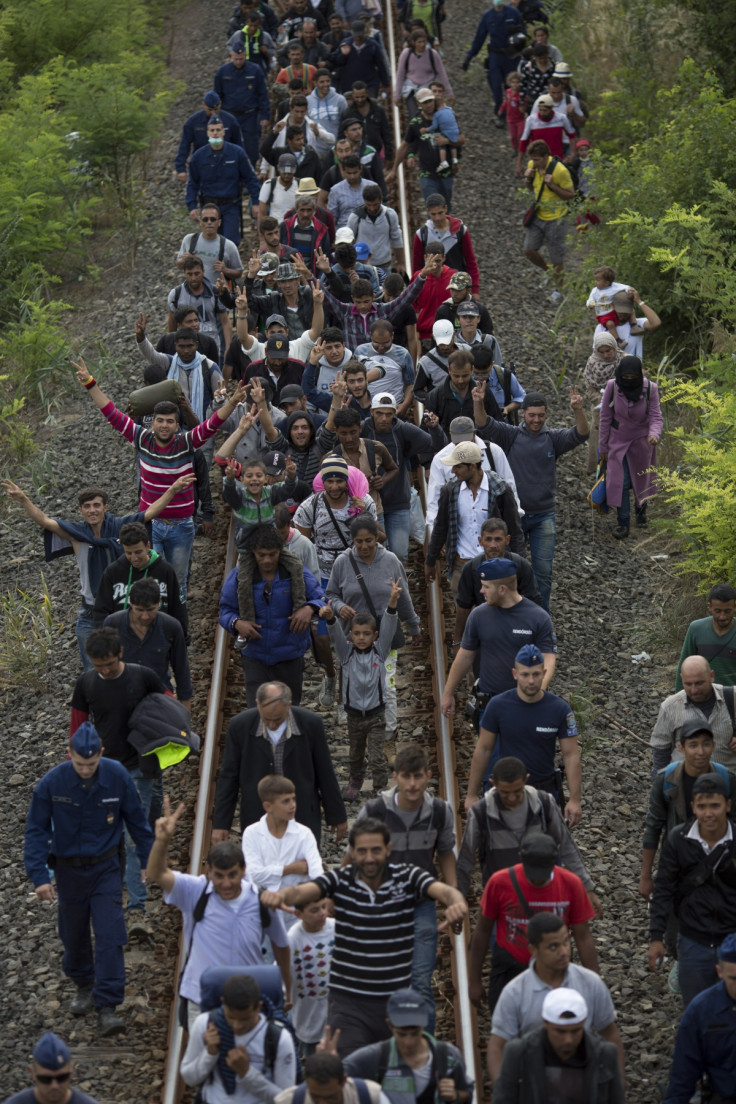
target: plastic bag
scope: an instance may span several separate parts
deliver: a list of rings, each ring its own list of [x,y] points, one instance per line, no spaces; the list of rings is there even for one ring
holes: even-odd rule
[[[421,545],[424,545],[425,538],[426,522],[419,495],[416,489],[412,488],[410,499],[410,534],[411,538]]]

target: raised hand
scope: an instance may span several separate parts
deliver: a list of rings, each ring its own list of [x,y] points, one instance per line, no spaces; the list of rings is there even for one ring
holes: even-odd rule
[[[141,343],[144,339],[146,335],[146,331],[149,315],[145,314],[141,312],[138,317],[134,325],[135,335],[138,342]]]
[[[83,384],[93,377],[87,368],[84,359],[80,356],[78,363],[72,360],[71,362],[76,371],[77,380]]]
[[[402,592],[402,588],[400,579],[396,579],[390,578],[391,591],[389,598],[389,605],[392,601],[397,602]]]
[[[582,407],[583,403],[583,397],[579,392],[577,386],[569,386],[570,401],[570,405],[573,410],[575,410]]]
[[[170,840],[174,834],[179,820],[183,813],[185,808],[184,803],[180,803],[175,812],[171,814],[170,800],[168,796],[164,796],[163,801],[163,815],[155,821],[155,839],[161,839]]]
[[[315,267],[322,272],[329,273],[331,269],[329,258],[320,247],[315,253]]]

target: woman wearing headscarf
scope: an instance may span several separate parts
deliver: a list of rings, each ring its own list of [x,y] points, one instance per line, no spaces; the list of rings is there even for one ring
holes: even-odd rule
[[[602,392],[624,355],[617,345],[615,338],[606,330],[595,334],[593,341],[593,351],[586,364],[583,374],[588,397],[593,407],[589,420],[590,432],[588,439],[587,468],[588,473],[596,472],[598,458],[598,446],[601,396]]]
[[[640,528],[647,525],[647,501],[657,490],[652,471],[657,465],[657,446],[663,426],[657,385],[645,378],[640,358],[628,354],[622,358],[615,370],[614,379],[610,380],[604,389],[600,417],[600,458],[607,461],[606,482],[606,500],[608,505],[617,507],[617,527],[612,534],[616,540],[628,537],[630,520],[630,490],[634,490],[636,523]]]

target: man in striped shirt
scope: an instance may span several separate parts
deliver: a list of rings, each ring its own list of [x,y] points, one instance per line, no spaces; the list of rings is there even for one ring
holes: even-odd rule
[[[303,907],[326,896],[334,899],[336,930],[329,989],[328,1019],[341,1058],[360,1048],[391,1036],[386,1019],[386,1001],[391,994],[410,985],[414,939],[414,910],[417,903],[426,898],[437,900],[446,908],[445,919],[438,927],[458,930],[468,910],[464,896],[417,866],[389,861],[391,849],[390,833],[384,821],[369,817],[352,827],[349,838],[351,865],[332,870],[311,881],[261,895],[263,904],[268,908]]]
[[[155,405],[151,429],[145,428],[117,409],[114,404],[102,391],[81,358],[76,364],[78,380],[88,391],[93,401],[114,428],[133,444],[137,452],[140,480],[140,510],[144,511],[183,475],[194,474],[193,453],[215,434],[246,395],[245,388],[240,384],[232,397],[217,411],[190,431],[182,432],[179,420],[179,410],[175,403],[163,402]],[[152,541],[154,549],[174,567],[178,580],[182,605],[186,605],[188,568],[195,532],[194,518],[195,504],[193,487],[189,486],[177,493],[152,525]]]

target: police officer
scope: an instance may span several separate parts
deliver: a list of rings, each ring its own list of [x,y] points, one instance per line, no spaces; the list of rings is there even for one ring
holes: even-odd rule
[[[225,140],[245,149],[239,123],[235,116],[221,109],[220,96],[213,89],[204,94],[201,109],[188,117],[183,126],[180,142],[175,161],[175,168],[180,181],[187,182],[187,161],[190,154],[208,144],[207,128],[210,118],[214,115],[219,115],[225,129]]]
[[[697,995],[685,1011],[679,1026],[664,1104],[687,1104],[694,1095],[697,1081],[705,1074],[708,1078],[711,1095],[706,1098],[713,1104],[728,1104],[734,1100],[736,1081],[736,959],[736,934],[730,934],[719,946],[716,970],[720,981]]]
[[[261,66],[247,61],[245,47],[242,42],[236,42],[230,50],[230,62],[224,64],[216,71],[213,88],[220,98],[223,109],[235,116],[240,124],[246,152],[253,166],[257,163],[260,132],[266,130],[270,122],[270,105],[264,72]]]
[[[96,1100],[70,1085],[75,1070],[69,1048],[64,1041],[52,1032],[47,1032],[38,1041],[32,1054],[32,1063],[29,1068],[33,1081],[33,1088],[23,1090],[5,1099],[4,1104],[99,1104]]]
[[[242,148],[224,140],[225,130],[220,116],[214,114],[210,119],[207,128],[208,144],[196,151],[190,159],[186,201],[191,219],[199,223],[199,203],[216,203],[220,210],[223,235],[237,245],[241,239],[241,208],[243,187],[247,186],[253,203],[258,203],[260,184],[247,155]]]
[[[90,722],[81,724],[70,740],[70,759],[48,772],[34,789],[26,826],[24,862],[40,901],[53,902],[59,896],[58,929],[64,949],[62,968],[78,987],[69,1010],[75,1015],[84,1015],[94,1006],[98,1013],[98,1035],[115,1035],[125,1030],[124,1021],[115,1015],[115,1007],[124,1000],[125,974],[123,947],[127,942],[122,903],[119,851],[124,825],[133,837],[141,866],[145,869],[153,838],[134,783],[128,771],[119,762],[105,758],[97,730]],[[95,934],[94,960],[90,936],[90,920]],[[50,867],[55,871],[56,892],[51,884]]]
[[[504,78],[517,66],[516,48],[523,44],[525,40],[523,19],[519,11],[513,6],[504,4],[504,0],[493,0],[493,6],[484,13],[478,25],[473,42],[462,65],[463,70],[467,70],[473,57],[479,52],[487,35],[489,39],[489,51],[487,61],[487,78],[493,95],[495,108],[494,124],[501,129],[505,124],[503,119],[499,117],[498,112],[504,97]]]

